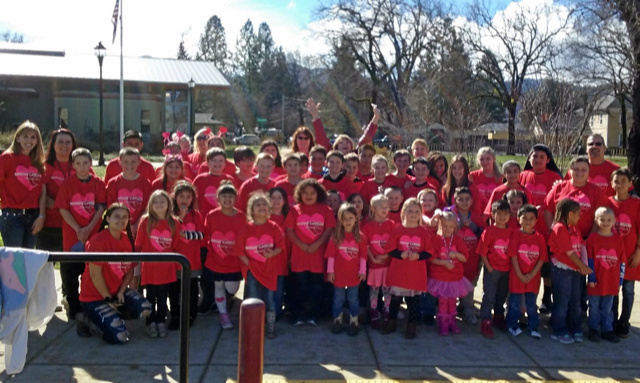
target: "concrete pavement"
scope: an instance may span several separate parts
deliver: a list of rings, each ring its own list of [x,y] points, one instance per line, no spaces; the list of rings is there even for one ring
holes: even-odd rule
[[[365,326],[358,336],[335,335],[330,332],[330,321],[321,321],[319,327],[305,326],[294,328],[285,320],[277,324],[278,338],[265,341],[264,381],[331,381],[458,380],[469,379],[492,380],[640,380],[640,303],[637,295],[630,337],[615,345],[607,342],[563,345],[549,339],[548,318],[542,317],[542,340],[535,340],[523,334],[516,339],[498,330],[494,340],[483,339],[478,325],[461,324],[462,335],[438,337],[435,326],[419,325],[417,339],[407,340],[403,338],[404,321],[399,321],[399,332],[385,336]],[[23,382],[144,382],[151,381],[172,382],[178,380],[178,332],[171,332],[166,339],[148,339],[143,321],[126,321],[133,340],[125,346],[108,345],[98,338],[80,338],[75,334],[75,323],[68,323],[63,312],[57,315],[43,331],[30,333],[27,363],[23,372],[10,380],[4,371],[4,357],[0,358],[0,381]],[[190,382],[224,382],[235,379],[237,374],[238,304],[233,311],[234,329],[221,331],[217,314],[199,317],[190,331]],[[476,289],[477,305],[481,297],[481,286]]]

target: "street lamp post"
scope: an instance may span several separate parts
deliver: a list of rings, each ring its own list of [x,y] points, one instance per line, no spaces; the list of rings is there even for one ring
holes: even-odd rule
[[[193,134],[193,130],[194,122],[195,115],[193,109],[194,94],[195,86],[195,82],[192,77],[188,83],[189,91],[189,132],[188,134],[189,136]]]
[[[100,41],[99,43],[94,49],[96,55],[98,59],[100,70],[99,94],[100,100],[99,112],[100,116],[99,131],[99,147],[100,153],[99,162],[99,166],[104,166],[105,164],[103,148],[103,81],[102,70],[103,60],[106,54],[106,49]]]

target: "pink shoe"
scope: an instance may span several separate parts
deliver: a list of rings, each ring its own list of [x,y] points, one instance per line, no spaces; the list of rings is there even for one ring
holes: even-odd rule
[[[439,335],[444,336],[448,336],[449,334],[449,323],[450,319],[448,315],[443,315],[439,314],[436,316],[438,327],[438,329]]]

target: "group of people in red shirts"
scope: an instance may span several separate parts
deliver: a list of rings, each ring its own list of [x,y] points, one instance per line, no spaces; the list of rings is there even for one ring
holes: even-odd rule
[[[235,147],[232,162],[227,157],[223,138],[204,128],[195,134],[192,154],[190,139],[182,134],[166,138],[164,164],[158,169],[139,155],[144,145],[139,132],[127,131],[119,156],[109,163],[103,180],[93,174],[91,152],[78,146],[72,133],[64,128],[52,132],[46,154],[38,126],[26,120],[17,130],[12,146],[0,156],[1,234],[6,246],[69,251],[130,252],[178,252],[188,258],[191,264],[190,324],[200,315],[217,309],[223,329],[233,328],[227,301],[245,280],[245,297],[259,297],[266,303],[266,337],[276,337],[276,322],[286,305],[291,311],[293,326],[316,325],[323,312],[332,311],[332,332],[357,335],[363,318],[386,335],[395,332],[402,302],[407,306],[406,338],[415,338],[420,320],[437,324],[439,335],[460,334],[457,317],[474,324],[481,320],[481,334],[493,339],[493,326],[505,330],[518,337],[525,326],[530,336],[540,339],[537,296],[543,284],[542,312],[551,312],[552,338],[566,344],[583,341],[582,311],[589,309],[588,339],[615,341],[628,335],[635,281],[640,277],[638,247],[640,200],[632,196],[631,173],[604,158],[605,144],[600,134],[588,137],[588,157],[575,157],[565,178],[559,171],[547,146],[533,145],[523,170],[518,162],[508,160],[499,168],[492,148],[480,148],[473,172],[465,156],[429,152],[427,142],[416,138],[410,150],[398,149],[389,161],[370,144],[380,118],[378,109],[357,146],[344,134],[330,144],[318,115],[319,104],[308,100],[316,135],[303,126],[293,134],[291,152],[281,157],[278,143],[263,141],[258,154],[248,147]],[[130,316],[147,319],[147,334],[154,339],[179,328],[179,270],[171,263],[109,263],[61,264],[64,300],[69,318],[77,320],[79,336],[99,333],[110,343],[124,343],[130,338],[121,317],[123,305]],[[481,274],[483,278],[483,296],[479,312],[474,303],[474,288]],[[619,285],[622,289],[622,305],[618,314]],[[143,285],[146,299],[137,290]],[[115,318],[105,325],[104,317]]]

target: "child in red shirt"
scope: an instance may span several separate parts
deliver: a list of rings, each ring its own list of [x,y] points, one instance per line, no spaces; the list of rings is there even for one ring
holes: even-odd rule
[[[287,202],[288,196],[286,192],[283,188],[277,186],[269,190],[269,195],[272,209],[270,219],[277,224],[285,237],[285,252],[282,257],[277,257],[278,265],[276,266],[278,278],[278,284],[277,289],[274,295],[275,308],[277,318],[282,314],[283,302],[286,286],[290,286],[289,280],[289,261],[291,249],[291,245],[289,241],[286,237],[285,228],[284,224],[290,208]]]
[[[389,218],[397,224],[402,224],[401,214],[401,210],[403,206],[404,200],[402,189],[394,185],[384,189],[384,195],[388,198],[390,211]]]
[[[355,153],[349,153],[344,156],[344,168],[346,175],[352,182],[353,186],[351,194],[356,193],[360,193],[361,189],[364,185],[364,181],[358,177],[359,161],[358,155]],[[349,197],[349,195],[346,196]]]
[[[423,189],[418,194],[417,198],[422,207],[422,217],[425,227],[432,235],[436,235],[439,227],[439,219],[442,213],[442,212],[438,207],[438,194],[436,189]]]
[[[217,197],[220,207],[210,212],[205,218],[205,238],[208,243],[208,252],[205,260],[201,284],[203,295],[199,311],[204,314],[210,311],[214,300],[220,314],[220,324],[223,329],[232,329],[233,325],[227,312],[226,293],[233,295],[237,292],[242,279],[240,259],[232,255],[237,237],[246,223],[246,217],[244,213],[235,208],[237,196],[237,192],[230,181],[224,181],[217,190]]]
[[[276,310],[274,298],[274,294],[277,289],[278,270],[279,258],[286,257],[284,236],[279,226],[275,223],[269,220],[270,214],[270,202],[267,194],[260,192],[255,192],[248,201],[247,221],[236,241],[234,252],[240,259],[243,264],[243,272],[246,282],[246,298],[257,298],[263,300],[266,306],[266,337],[272,339],[276,337],[275,324],[276,320]]]
[[[391,179],[387,175],[389,169],[386,157],[379,155],[375,155],[372,160],[373,172],[373,177],[365,182],[361,189],[360,193],[368,206],[373,196],[383,193],[386,188],[392,185]]]
[[[415,180],[408,188],[404,189],[404,198],[407,199],[413,197],[417,197],[420,191],[426,189],[438,190],[438,185],[437,180],[429,176],[430,170],[428,161],[423,157],[415,158],[412,164],[413,173]]]
[[[327,154],[327,162],[329,170],[328,174],[318,181],[324,186],[326,190],[334,190],[339,193],[341,201],[345,201],[348,196],[356,190],[352,180],[348,177],[343,169],[344,163],[344,156],[340,151],[332,150]]]
[[[376,155],[376,151],[375,147],[371,144],[365,144],[358,147],[359,165],[359,169],[357,175],[363,182],[373,178],[372,159]]]
[[[427,291],[427,268],[426,261],[434,252],[431,243],[432,236],[421,226],[422,220],[421,204],[414,197],[404,203],[401,213],[402,224],[395,227],[388,241],[385,250],[391,258],[387,279],[387,283],[391,288],[390,320],[382,332],[386,334],[395,331],[397,315],[400,305],[404,299],[407,305],[409,316],[405,333],[406,339],[413,339],[416,335],[416,324],[420,317],[420,296]]]
[[[508,312],[506,320],[509,333],[514,337],[520,335],[522,331],[517,324],[521,314],[520,308],[523,297],[525,301],[528,320],[527,328],[530,336],[536,339],[540,339],[541,335],[538,330],[539,322],[538,309],[536,303],[537,296],[539,292],[541,282],[540,271],[543,264],[548,258],[545,240],[543,236],[535,231],[535,227],[537,219],[537,210],[535,206],[528,204],[521,207],[518,212],[518,216],[521,228],[512,232],[509,242],[507,254],[511,259],[511,270],[509,278],[509,297]]]
[[[275,181],[279,177],[287,173],[283,167],[283,162],[280,153],[278,145],[274,140],[267,139],[262,142],[260,146],[259,153],[265,153],[271,155],[274,161],[274,166],[271,174],[268,176]],[[254,170],[257,172],[257,169]]]
[[[587,240],[586,246],[589,266],[593,272],[588,277],[588,285],[587,289],[589,309],[589,340],[595,342],[601,338],[613,343],[619,342],[613,331],[613,318],[612,314],[613,298],[618,295],[620,283],[624,277],[626,258],[625,246],[619,235],[611,230],[616,222],[613,210],[607,207],[599,207],[595,213],[596,222],[598,226],[598,231],[591,234]]]
[[[480,167],[480,169],[469,172],[469,179],[478,189],[481,194],[483,194],[486,199],[490,198],[493,191],[497,186],[501,185],[503,181],[503,177],[497,164],[494,150],[489,147],[483,147],[478,150],[476,159],[477,163]],[[489,210],[491,208],[491,204],[490,201],[487,205]]]
[[[244,182],[238,191],[237,205],[236,205],[239,210],[244,212],[247,208],[247,204],[251,194],[252,193],[259,190],[266,192],[275,186],[275,182],[271,177],[275,164],[274,158],[270,154],[263,152],[257,156],[255,169],[257,170],[257,175]]]
[[[150,196],[146,214],[141,218],[135,242],[135,249],[139,252],[167,253],[175,251],[180,240],[181,224],[171,213],[171,198],[167,193],[161,190],[156,190]],[[146,299],[152,304],[152,313],[147,319],[147,335],[152,338],[168,336],[166,325],[167,301],[170,284],[176,281],[176,272],[177,268],[174,263],[160,262],[143,262],[141,283],[146,287]]]
[[[428,289],[430,294],[438,298],[438,309],[437,318],[439,334],[446,337],[450,332],[456,334],[461,332],[456,323],[456,300],[465,296],[473,290],[473,286],[464,275],[464,264],[469,256],[465,243],[460,236],[455,235],[458,224],[457,215],[451,211],[444,211],[440,219],[440,233],[432,240],[436,255],[430,260]]]
[[[338,191],[331,189],[327,191],[327,204],[333,213],[334,214],[334,218],[337,218],[337,214],[340,207],[343,201],[342,200]]]
[[[196,191],[194,186],[186,181],[179,181],[173,189],[172,196],[172,207],[173,213],[181,222],[181,237],[176,247],[176,251],[184,256],[189,260],[191,267],[189,312],[189,326],[191,326],[197,317],[198,307],[198,278],[202,273],[202,269],[201,250],[207,246],[204,240],[204,219],[200,213],[196,208]],[[169,323],[169,330],[179,330],[180,310],[180,282],[177,280],[172,282],[169,288],[169,298],[171,309],[171,319]],[[178,267],[177,277],[181,277],[181,266]]]
[[[354,205],[345,202],[340,208],[338,214],[338,225],[327,246],[325,253],[327,260],[327,280],[334,285],[333,303],[332,312],[334,318],[332,332],[336,334],[342,332],[343,322],[343,308],[347,299],[350,315],[348,333],[351,337],[357,335],[359,328],[358,322],[359,306],[358,291],[360,282],[365,280],[366,276],[367,250],[367,239],[360,231],[358,214]]]
[[[327,171],[325,165],[327,153],[327,149],[320,145],[316,145],[311,148],[309,153],[310,159],[310,166],[308,170],[304,169],[300,172],[307,171],[302,174],[302,179],[313,178],[319,180],[323,178]]]
[[[363,227],[362,231],[368,242],[368,272],[367,283],[370,288],[369,293],[369,312],[371,327],[375,329],[379,329],[387,324],[389,320],[389,310],[391,299],[390,289],[386,283],[386,279],[389,265],[391,261],[388,254],[385,250],[391,234],[396,224],[388,218],[389,209],[388,200],[384,195],[378,194],[372,198],[370,210],[371,212],[371,218]],[[384,306],[383,310],[378,310],[378,299],[381,289],[382,293]],[[382,311],[383,323],[380,320],[380,311]]]
[[[193,183],[196,188],[198,197],[198,206],[201,213],[204,217],[214,209],[218,207],[217,196],[217,190],[223,181],[227,180],[233,182],[233,178],[227,174],[223,174],[226,162],[226,154],[224,150],[220,148],[212,148],[207,151],[206,155],[208,166],[208,173],[200,174],[195,178]]]
[[[508,202],[504,200],[498,200],[492,204],[492,219],[494,223],[483,232],[476,250],[484,265],[483,284],[483,294],[480,312],[480,316],[482,324],[481,329],[482,335],[487,338],[494,338],[492,327],[492,309],[493,311],[493,326],[502,329],[506,328],[504,304],[509,291],[509,273],[511,266],[507,253],[508,245],[512,230],[506,227],[510,217],[510,208]]]
[[[171,193],[175,184],[179,181],[184,180],[191,182],[191,179],[185,175],[184,167],[182,157],[178,154],[176,155],[169,155],[165,157],[165,160],[161,169],[161,176],[152,182],[152,190],[163,190],[169,193]]]
[[[234,187],[237,189],[247,180],[255,175],[253,170],[256,156],[252,149],[246,146],[239,146],[234,149],[234,162],[238,170],[233,176],[234,180]]]
[[[364,205],[364,200],[360,194],[356,193],[352,193],[347,199],[346,203],[347,202],[355,206],[358,214],[358,218],[361,226],[363,226],[369,219],[368,207]]]
[[[441,207],[450,206],[454,205],[454,196],[456,188],[465,186],[471,191],[474,204],[473,210],[481,215],[487,202],[487,201],[483,194],[480,193],[477,188],[469,179],[469,166],[465,157],[461,155],[457,155],[452,158],[447,174],[447,178],[446,182],[442,188],[441,197]]]
[[[520,230],[520,224],[518,218],[518,212],[521,207],[529,203],[529,201],[525,193],[519,190],[513,189],[507,192],[503,197],[503,200],[507,201],[510,207],[510,218],[507,224],[508,228],[512,230]],[[537,221],[541,221],[541,219]]]
[[[483,217],[485,220],[490,218],[491,212],[491,207],[494,202],[500,199],[511,190],[518,190],[524,193],[528,202],[532,200],[530,192],[521,184],[519,182],[521,168],[518,162],[511,160],[505,162],[503,165],[503,173],[506,179],[505,183],[498,186],[494,189],[483,212]]]
[[[291,209],[285,221],[286,236],[291,242],[291,274],[295,288],[292,306],[295,327],[303,324],[303,304],[305,299],[310,298],[312,305],[312,310],[307,320],[310,325],[317,326],[317,318],[320,313],[321,291],[325,268],[323,254],[328,240],[336,224],[334,215],[330,208],[326,205],[327,197],[326,191],[317,180],[312,178],[301,181],[296,188],[294,196],[297,204]]]
[[[124,138],[122,143],[122,147],[125,148],[129,147],[134,148],[140,152],[144,145],[141,134],[134,130],[129,130],[124,133]],[[104,178],[104,183],[108,184],[111,179],[122,173],[122,168],[119,157],[110,161],[107,165]],[[138,173],[145,178],[151,183],[156,177],[155,169],[151,163],[144,158],[140,158],[140,164],[138,168]]]
[[[295,203],[293,196],[295,188],[302,180],[301,173],[301,163],[299,155],[296,153],[289,153],[284,156],[283,161],[284,167],[286,174],[284,178],[278,180],[275,185],[284,189],[288,197],[288,206],[292,207]]]
[[[76,174],[66,179],[60,187],[54,207],[58,208],[64,221],[62,229],[63,237],[63,251],[84,251],[84,245],[89,238],[98,231],[100,222],[106,205],[106,190],[103,181],[99,178],[91,174],[92,157],[90,151],[84,148],[78,148],[72,152],[72,164]],[[60,268],[63,288],[69,308],[67,313],[71,319],[81,310],[78,293],[79,285],[78,279],[84,271],[85,263],[78,263],[62,262]]]
[[[396,171],[392,173],[389,177],[391,184],[403,190],[409,186],[413,183],[415,179],[411,176],[407,174],[407,172],[411,164],[411,153],[405,149],[400,149],[395,151],[393,155],[393,161]]]

